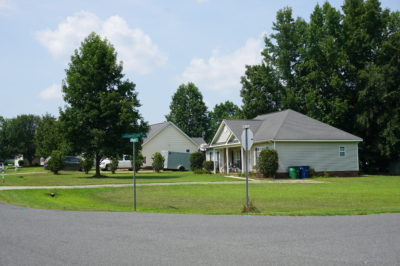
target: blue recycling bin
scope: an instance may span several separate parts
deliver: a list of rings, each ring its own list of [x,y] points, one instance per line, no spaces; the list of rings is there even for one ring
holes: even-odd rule
[[[309,166],[301,166],[300,168],[299,166],[300,172],[300,174],[299,175],[301,179],[308,178],[309,178]]]

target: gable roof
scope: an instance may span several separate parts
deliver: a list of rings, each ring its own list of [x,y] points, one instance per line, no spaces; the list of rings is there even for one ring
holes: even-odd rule
[[[169,122],[165,121],[166,122],[163,122],[151,125],[150,126],[149,130],[147,134],[147,137],[143,139],[143,144],[147,142],[157,134],[163,130],[163,129],[169,125]]]
[[[199,137],[192,137],[191,139],[199,146],[202,144],[206,144],[206,142],[203,138]]]
[[[282,111],[258,116],[253,119],[247,120],[223,120],[223,122],[232,132],[239,141],[243,130],[243,125],[249,125],[254,135],[254,142],[273,141],[354,141],[362,141],[362,139],[356,136],[334,127],[292,110],[289,109]]]
[[[163,122],[151,125],[147,134],[147,137],[143,139],[143,145],[150,141],[153,138],[169,126],[171,126],[175,128],[180,132],[195,145],[197,145],[199,147],[201,144],[206,143],[203,138],[191,138],[172,122],[168,121],[164,121],[166,122]]]

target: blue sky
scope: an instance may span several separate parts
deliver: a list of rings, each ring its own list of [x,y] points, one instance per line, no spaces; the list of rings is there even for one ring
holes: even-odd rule
[[[199,87],[210,110],[216,104],[229,100],[241,106],[240,89],[240,77],[244,72],[244,65],[260,63],[261,58],[259,53],[263,47],[263,34],[271,34],[271,27],[277,11],[286,6],[292,7],[295,15],[307,19],[316,4],[324,1],[293,1],[251,0],[247,1],[203,0],[160,1],[150,0],[76,1],[72,0],[0,0],[0,71],[1,75],[0,92],[0,115],[8,118],[23,114],[42,114],[49,113],[57,116],[59,107],[64,106],[60,88],[72,52],[89,33],[94,31],[106,37],[114,44],[120,58],[124,63],[124,73],[136,86],[142,106],[140,110],[146,121],[152,123],[163,122],[168,111],[172,95],[180,84],[192,81]],[[381,2],[383,7],[393,10],[400,10],[400,0],[386,0]],[[329,1],[336,7],[340,7],[343,1]]]

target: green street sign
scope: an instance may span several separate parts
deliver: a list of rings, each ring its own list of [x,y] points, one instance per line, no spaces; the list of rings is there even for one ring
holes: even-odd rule
[[[135,143],[139,142],[139,138],[130,138],[130,142],[134,142]]]
[[[125,138],[139,138],[148,136],[145,134],[147,133],[125,133],[127,134],[123,134],[122,137]]]

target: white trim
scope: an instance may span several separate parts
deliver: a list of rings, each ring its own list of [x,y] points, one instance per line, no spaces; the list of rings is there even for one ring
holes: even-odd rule
[[[223,144],[210,146],[209,148],[218,148],[233,147],[239,147],[242,145],[239,143],[233,143],[231,144]]]
[[[232,135],[233,135],[239,140],[239,144],[240,142],[238,135],[237,137],[233,130],[229,127],[225,121],[225,118],[221,123],[218,129],[211,142],[210,141],[210,146],[211,148],[212,144],[215,140],[217,136],[219,136],[220,131],[223,124],[225,125]],[[229,142],[229,137],[228,140]]]
[[[215,140],[217,135],[219,135],[220,132],[222,128],[222,125],[225,124],[225,121],[223,120],[217,130],[212,140],[211,139],[210,146],[211,146],[214,141]]]
[[[347,153],[346,151],[346,147],[344,146],[339,146],[339,157],[342,158],[346,157]],[[343,152],[343,156],[341,155]],[[342,149],[343,147],[343,151]]]
[[[226,142],[224,143],[227,144],[228,144],[230,139],[231,138],[233,134],[231,130],[230,133],[231,134],[229,134]]]

